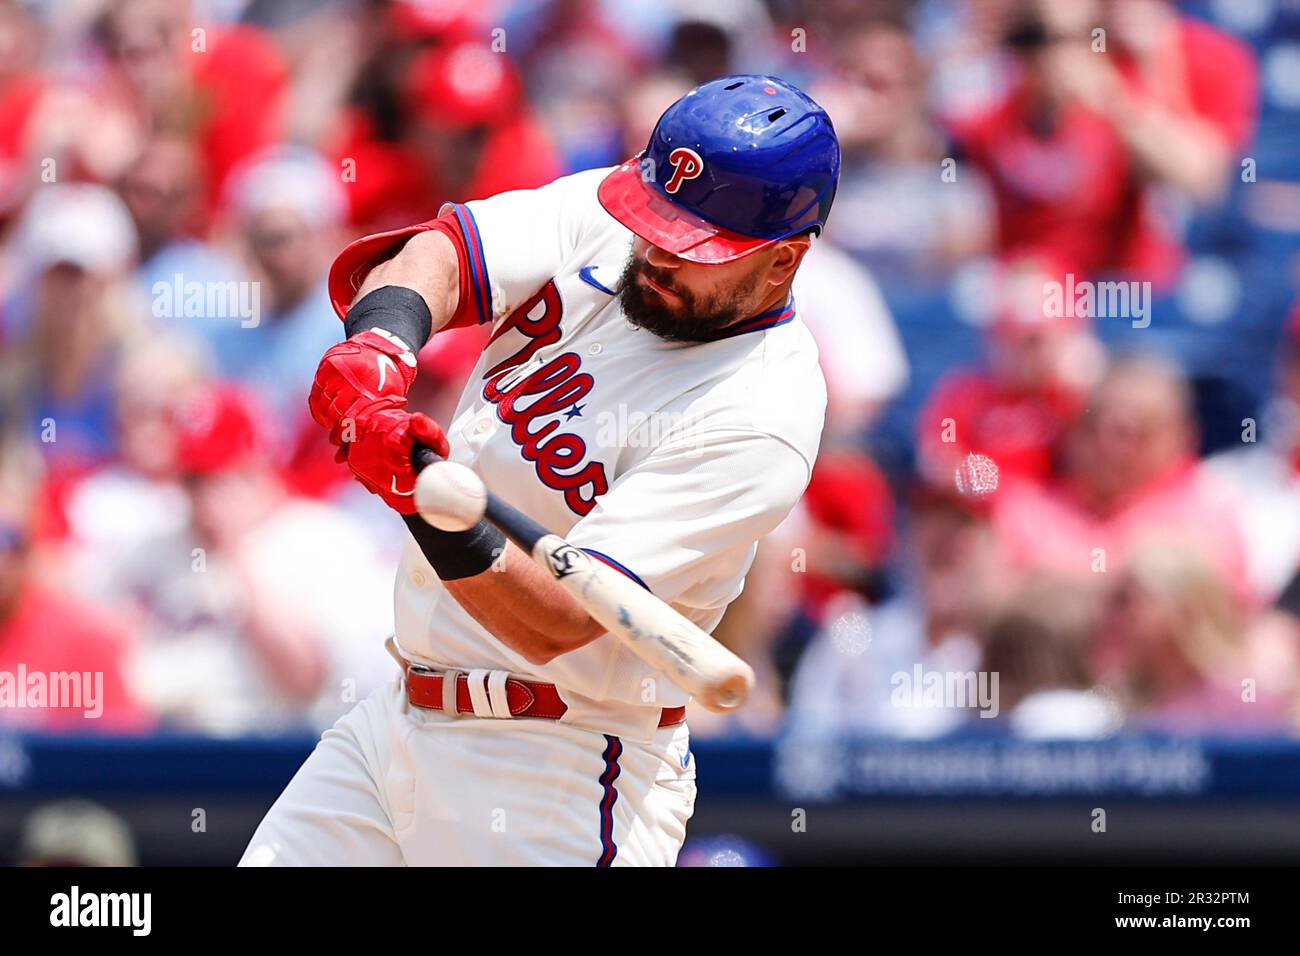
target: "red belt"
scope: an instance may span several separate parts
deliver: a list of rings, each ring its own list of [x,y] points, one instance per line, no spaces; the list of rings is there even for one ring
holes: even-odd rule
[[[394,642],[390,637],[387,647],[402,668],[405,677],[408,700],[413,706],[447,712],[452,711],[450,695],[444,687],[445,679],[455,675],[454,708],[456,716],[475,713],[474,698],[469,675],[463,671],[436,671],[423,665],[410,662],[400,655]],[[525,717],[558,720],[568,709],[554,684],[506,676],[503,690],[510,717]],[[662,728],[682,724],[686,718],[686,706],[662,708],[658,727]],[[489,689],[485,686],[480,689],[480,707],[491,706],[483,704],[489,697]]]

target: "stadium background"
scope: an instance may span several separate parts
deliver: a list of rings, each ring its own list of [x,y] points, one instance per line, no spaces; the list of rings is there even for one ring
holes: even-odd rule
[[[335,464],[304,403],[316,360],[340,332],[322,284],[332,255],[352,237],[432,216],[443,199],[467,200],[620,161],[640,149],[658,112],[692,84],[731,72],[773,72],[801,84],[828,108],[846,150],[839,199],[794,294],[821,347],[832,399],[822,457],[804,503],[762,548],[745,593],[718,630],[761,674],[755,702],[729,720],[691,713],[702,795],[683,862],[702,864],[906,861],[1300,860],[1300,311],[1300,6],[1292,0],[1058,0],[760,2],[261,0],[1,1],[0,21],[0,674],[88,671],[104,674],[104,709],[0,705],[0,861],[230,863],[320,730],[392,672],[382,648],[401,528]],[[475,330],[439,336],[422,354],[418,404],[448,410],[482,339]],[[1048,283],[1138,282],[1123,309],[1046,309]],[[996,707],[924,698],[925,676],[998,675]]]

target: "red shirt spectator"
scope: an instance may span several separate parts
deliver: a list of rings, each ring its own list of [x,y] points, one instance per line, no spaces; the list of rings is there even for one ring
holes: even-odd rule
[[[284,138],[284,108],[290,80],[288,65],[273,40],[259,28],[248,24],[196,27],[185,5],[124,0],[107,11],[103,35],[111,69],[93,92],[97,114],[118,121],[108,125],[120,133],[125,124],[142,141],[160,129],[180,129],[193,136],[205,160],[207,212],[216,210],[228,175],[242,160]]]
[[[1172,281],[1183,254],[1173,228],[1156,211],[1148,185],[1167,183],[1200,202],[1216,198],[1227,180],[1232,158],[1252,134],[1256,108],[1256,69],[1247,46],[1206,24],[1179,16],[1165,4],[1143,2],[1143,22],[1134,27],[1122,5],[1111,5],[1107,24],[1114,49],[1109,53],[1092,49],[1087,38],[1051,37],[1041,25],[1028,22],[1010,41],[1020,55],[1021,76],[1002,102],[985,114],[956,124],[953,132],[971,159],[990,174],[998,209],[998,242],[1003,253],[1048,252],[1080,277],[1111,271],[1138,274],[1162,287]],[[1184,152],[1197,158],[1194,163],[1182,162]]]
[[[1057,441],[1082,407],[1079,393],[1052,382],[1038,389],[1028,389],[977,370],[959,370],[941,379],[920,415],[918,446],[926,477],[938,483],[950,484],[961,462],[971,453],[989,457],[998,469],[999,479],[1047,480],[1052,474]]]
[[[0,86],[0,218],[7,217],[9,211],[19,204],[31,179],[30,168],[26,166],[31,148],[31,131],[46,85],[39,76],[32,74],[12,78]]]
[[[1067,106],[1054,120],[1050,133],[1044,135],[1030,115],[1031,93],[1021,86],[994,110],[953,130],[971,160],[984,169],[993,187],[997,210],[997,247],[1003,255],[1046,252],[1079,275],[1091,275],[1110,264],[1115,250],[1125,245],[1133,224],[1139,191],[1120,140],[1107,121],[1078,106]],[[1134,268],[1141,263],[1123,263]]]
[[[1254,597],[1247,582],[1243,543],[1235,523],[1230,492],[1196,466],[1196,440],[1190,393],[1184,380],[1172,369],[1142,359],[1117,363],[1094,392],[1067,445],[1065,476],[1046,487],[1010,482],[999,489],[994,499],[995,521],[1011,561],[1022,568],[1042,568],[1087,577],[1121,571],[1134,551],[1151,543],[1168,543],[1198,552],[1218,572],[1240,601]]]
[[[1121,568],[1134,551],[1153,540],[1173,541],[1198,551],[1214,565],[1238,596],[1249,595],[1243,546],[1226,491],[1187,460],[1157,479],[1136,488],[1101,513],[1091,505],[1088,494],[1077,483],[1067,480],[1045,487],[1011,483],[998,491],[994,517],[1011,559],[1019,568],[1039,568],[1081,575]]]
[[[281,103],[288,90],[289,73],[283,57],[272,40],[258,29],[248,25],[239,25],[221,30],[212,38],[210,51],[193,55],[193,81],[203,118],[199,131],[199,142],[208,170],[208,201],[210,209],[216,207],[228,176],[245,159],[281,140],[283,122]]]
[[[885,476],[868,456],[848,450],[834,450],[820,455],[802,501],[812,525],[807,550],[809,563],[806,574],[799,576],[805,608],[812,617],[819,618],[827,602],[842,590],[862,588],[869,572],[882,564],[892,544],[894,500]]]
[[[358,111],[345,114],[333,150],[341,161],[355,161],[356,181],[348,180],[352,222],[370,231],[382,231],[435,216],[443,202],[485,198],[507,190],[539,187],[562,174],[561,162],[550,138],[525,101],[521,82],[509,59],[474,42],[430,50],[415,59],[406,73],[405,109],[410,119],[402,141],[383,141],[369,119]]]
[[[998,285],[997,315],[986,336],[988,359],[985,367],[956,369],[941,379],[919,415],[917,440],[919,473],[934,486],[952,487],[957,471],[972,453],[992,460],[999,480],[1018,479],[1043,482],[1054,474],[1059,441],[1081,410],[1103,362],[1100,347],[1088,327],[1088,318],[1072,314],[1048,315],[1044,305],[1043,284],[1059,273],[1059,265],[1036,259],[1025,259],[1006,263]]]
[[[34,584],[26,584],[11,610],[0,620],[0,725],[43,731],[78,732],[138,732],[150,729],[152,719],[130,694],[123,673],[126,634],[104,613],[93,607]],[[67,694],[58,693],[64,679],[72,679],[64,688]],[[38,687],[44,687],[43,702],[36,696]]]

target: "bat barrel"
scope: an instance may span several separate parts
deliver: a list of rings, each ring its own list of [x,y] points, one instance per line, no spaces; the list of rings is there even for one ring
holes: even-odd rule
[[[708,709],[722,713],[740,706],[753,688],[754,674],[748,665],[662,601],[613,570],[596,561],[489,491],[484,516],[553,576],[599,622],[647,662],[679,683]],[[412,464],[417,471],[443,460],[432,450],[417,444],[412,453]]]

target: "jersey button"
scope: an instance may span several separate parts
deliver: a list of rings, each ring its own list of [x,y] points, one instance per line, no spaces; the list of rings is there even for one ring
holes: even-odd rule
[[[409,576],[411,583],[418,588],[422,588],[427,584],[427,579],[421,570],[413,570]]]
[[[479,421],[475,426],[473,430],[475,435],[481,435],[487,432],[493,426],[490,420],[485,419]]]
[[[602,352],[603,348],[602,343],[593,343],[588,349],[588,356],[594,356],[598,355]]]

